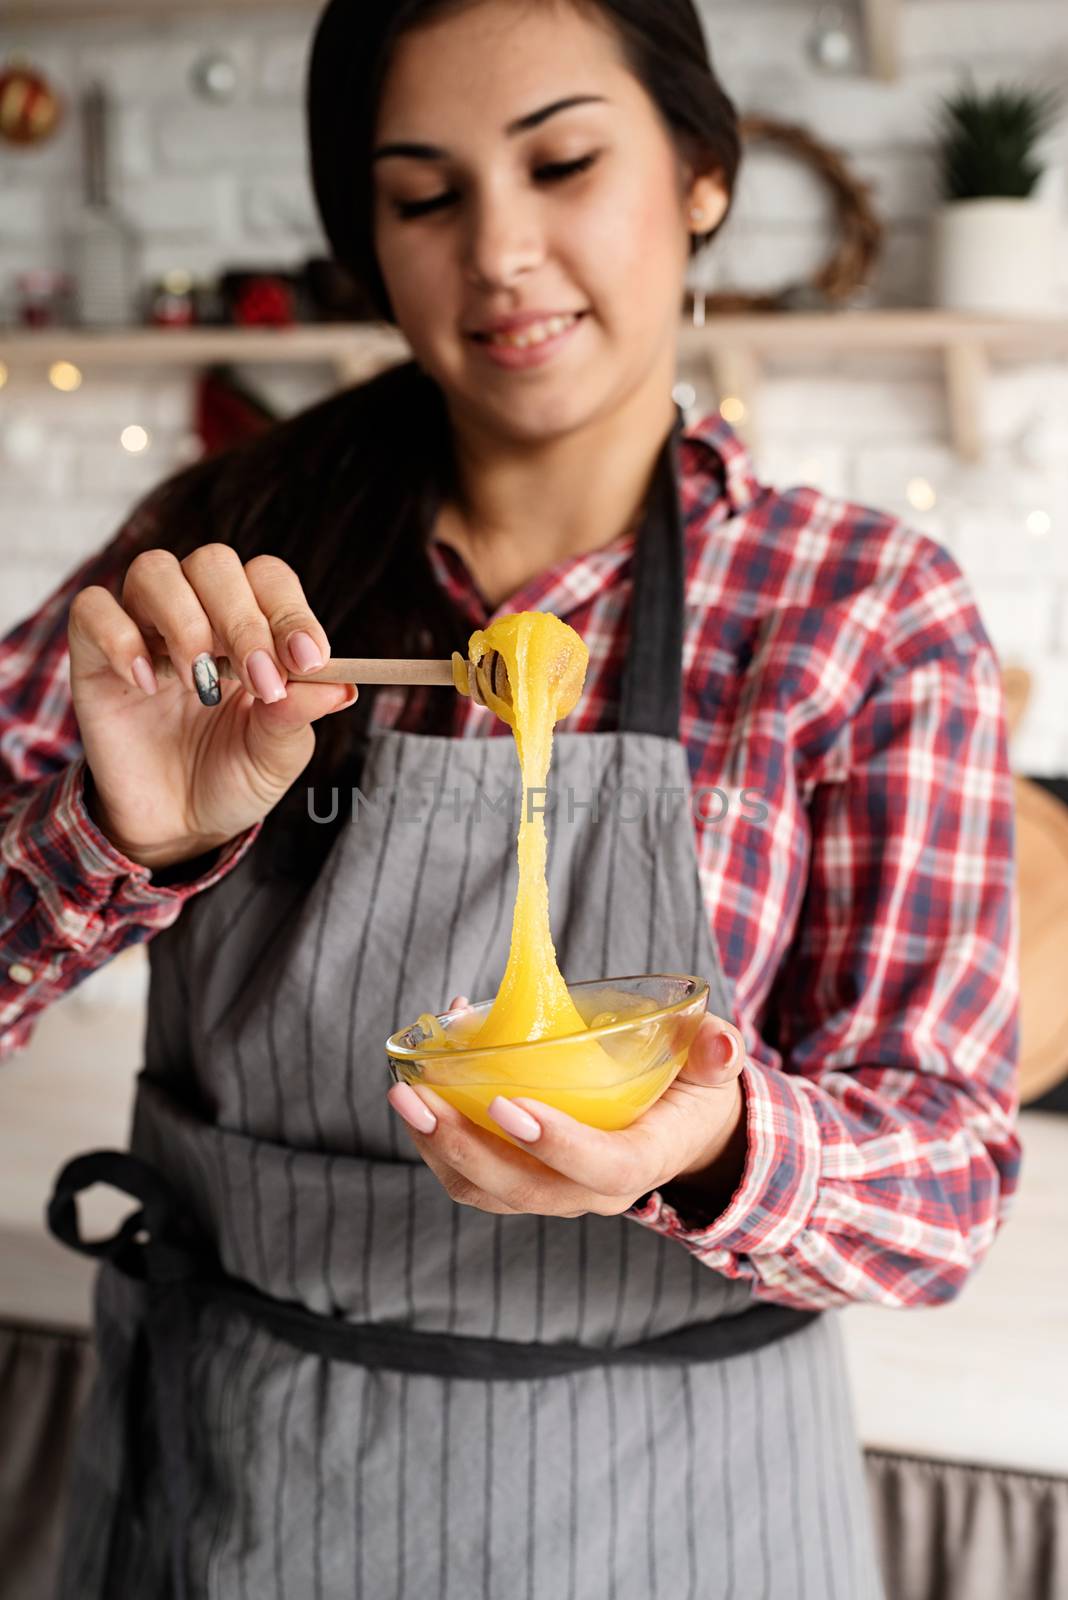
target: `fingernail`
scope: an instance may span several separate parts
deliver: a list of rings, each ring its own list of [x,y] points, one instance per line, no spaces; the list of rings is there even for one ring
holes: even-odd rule
[[[206,706],[214,706],[220,704],[221,692],[216,662],[210,653],[205,652],[196,658],[192,664],[193,677],[200,702]]]
[[[717,1064],[725,1069],[734,1065],[740,1053],[736,1037],[729,1033],[720,1033],[716,1040],[717,1053],[720,1059]]]
[[[157,692],[158,684],[155,673],[147,657],[139,656],[132,664],[132,673],[138,687],[147,695],[153,695]]]
[[[300,672],[312,672],[318,670],[323,664],[321,652],[311,637],[304,631],[293,634],[288,643],[288,648]]]
[[[524,1110],[505,1098],[497,1095],[488,1107],[489,1114],[505,1131],[522,1140],[533,1143],[540,1135],[542,1130],[540,1124]]]
[[[267,703],[273,703],[286,697],[286,688],[271,658],[265,650],[257,650],[249,656],[247,666],[249,676],[258,695]]]
[[[337,696],[334,703],[326,714],[337,711],[355,703],[359,695],[355,685],[347,685],[342,688],[341,693]]]
[[[408,1084],[396,1084],[389,1091],[387,1097],[393,1107],[402,1118],[417,1131],[424,1133],[432,1133],[437,1125],[437,1120],[424,1103]]]

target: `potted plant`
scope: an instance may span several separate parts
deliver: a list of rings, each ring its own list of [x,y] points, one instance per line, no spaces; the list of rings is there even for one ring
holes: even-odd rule
[[[934,218],[934,296],[936,305],[956,310],[1002,313],[1042,313],[1057,308],[1061,222],[1058,212],[1033,193],[1045,171],[1035,149],[1060,116],[1064,101],[1058,90],[998,87],[984,93],[973,82],[941,100],[941,117],[936,130],[943,205]]]

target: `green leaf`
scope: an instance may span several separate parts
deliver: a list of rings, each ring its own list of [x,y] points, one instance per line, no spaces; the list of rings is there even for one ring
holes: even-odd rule
[[[1036,146],[1058,122],[1066,107],[1066,97],[1059,88],[1033,89],[1025,85],[1001,85],[983,92],[972,79],[947,97],[941,97],[936,132],[942,193],[948,200],[956,200],[995,196],[1026,197],[1032,193],[1045,169],[1035,158]]]

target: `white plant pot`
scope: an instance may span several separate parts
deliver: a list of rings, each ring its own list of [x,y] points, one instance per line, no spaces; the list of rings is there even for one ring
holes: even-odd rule
[[[936,306],[959,311],[1036,314],[1059,309],[1061,222],[1057,211],[1033,198],[984,198],[947,203],[933,218],[933,299]]]

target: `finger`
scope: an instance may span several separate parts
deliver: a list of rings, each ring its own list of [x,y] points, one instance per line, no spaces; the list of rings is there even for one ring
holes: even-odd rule
[[[484,1196],[510,1210],[530,1214],[574,1216],[590,1210],[608,1209],[612,1198],[596,1194],[550,1170],[538,1157],[479,1127],[426,1086],[408,1086],[437,1119],[433,1133],[423,1133],[405,1123],[421,1155],[453,1198],[462,1203],[475,1204],[477,1196]],[[395,1084],[386,1096],[399,1115],[404,1102]]]
[[[190,688],[198,689],[193,669],[193,662],[213,655],[216,645],[211,622],[196,592],[189,582],[176,556],[168,550],[152,549],[138,553],[126,571],[121,596],[121,604],[149,642],[155,634],[161,638],[181,680]],[[222,697],[216,676],[213,699],[201,698],[205,704],[218,704]]]
[[[240,557],[232,547],[218,543],[200,546],[181,562],[182,571],[198,599],[213,631],[223,642],[224,648],[248,693],[267,704],[276,703],[286,698],[288,671],[278,659],[273,632]]]
[[[285,776],[287,784],[292,782],[295,773],[304,770],[314,751],[314,737],[309,731],[309,724],[335,710],[344,710],[355,702],[357,691],[355,685],[291,684],[285,700],[270,704],[255,699],[247,702],[248,721],[245,739],[249,759],[257,770],[279,782]],[[315,791],[309,790],[309,799]]]
[[[87,675],[108,669],[143,694],[154,693],[158,684],[151,666],[151,651],[139,626],[109,590],[101,586],[89,586],[74,596],[68,616],[68,637],[72,671]],[[137,662],[145,664],[134,671]]]
[[[676,1082],[691,1082],[709,1086],[731,1082],[740,1074],[745,1059],[744,1040],[739,1030],[725,1019],[706,1014],[701,1023]]]
[[[290,671],[298,673],[314,672],[326,664],[332,652],[328,637],[312,611],[296,572],[280,558],[265,554],[256,556],[245,565],[244,572],[271,631],[278,660]]]
[[[290,680],[285,699],[271,703],[256,701],[251,708],[251,722],[266,732],[292,732],[336,711],[347,709],[356,703],[359,691],[355,684],[324,684],[296,683]]]
[[[679,1126],[668,1128],[664,1121],[653,1131],[643,1125],[650,1111],[626,1128],[608,1132],[577,1120],[556,1107],[528,1096],[516,1097],[498,1096],[490,1105],[490,1116],[510,1118],[510,1108],[517,1108],[533,1118],[540,1132],[535,1139],[527,1139],[517,1131],[507,1130],[520,1148],[532,1151],[543,1166],[547,1166],[589,1198],[587,1209],[622,1210],[631,1199],[659,1185],[702,1147],[701,1138],[693,1126],[686,1127],[678,1117]]]
[[[387,1099],[404,1122],[408,1134],[420,1155],[447,1193],[457,1202],[500,1214],[512,1213],[513,1208],[505,1202],[480,1189],[458,1169],[450,1166],[442,1157],[430,1135],[437,1130],[439,1120],[437,1110],[432,1112],[426,1100],[409,1084],[394,1084],[388,1092]],[[474,1124],[468,1124],[472,1131],[483,1132]]]
[[[446,1009],[451,1012],[456,1010],[471,1009],[471,1004],[469,998],[463,995],[458,995],[449,1001]]]
[[[423,1161],[434,1175],[446,1193],[455,1203],[497,1215],[517,1215],[516,1209],[496,1196],[480,1188],[456,1169],[450,1167],[435,1155],[432,1141],[418,1133],[408,1126],[406,1130]]]
[[[743,1038],[734,1026],[716,1017],[707,1017],[698,1031],[683,1068],[655,1103],[627,1131],[648,1141],[650,1171],[660,1168],[660,1176],[646,1184],[646,1188],[658,1187],[680,1173],[692,1169],[695,1161],[705,1164],[718,1139],[735,1124],[739,1102],[738,1082],[746,1059]]]

